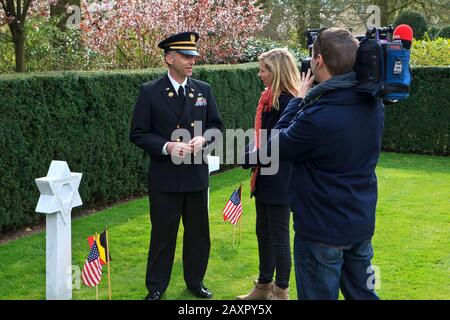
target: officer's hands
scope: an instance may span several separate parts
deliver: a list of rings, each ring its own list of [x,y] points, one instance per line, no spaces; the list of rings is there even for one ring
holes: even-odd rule
[[[312,75],[311,69],[308,69],[308,70],[307,74],[303,73],[301,75],[300,90],[299,97],[304,99],[306,96],[308,91],[312,86],[315,79],[314,80],[314,75]]]
[[[196,136],[188,142],[188,145],[192,146],[191,147],[191,152],[195,154],[202,149],[203,145],[205,144],[206,140],[203,136]]]
[[[177,142],[169,142],[166,148],[168,153],[168,154],[181,158],[189,154],[193,153],[194,155],[199,151],[201,150],[206,141],[205,137],[200,136],[196,136],[187,143]]]
[[[185,143],[179,142],[170,142],[167,146],[167,153],[176,157],[182,158],[188,154],[190,154],[192,149],[191,145]]]

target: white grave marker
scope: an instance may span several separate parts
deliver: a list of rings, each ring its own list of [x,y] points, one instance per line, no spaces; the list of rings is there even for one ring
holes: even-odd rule
[[[210,175],[212,173],[210,172],[218,171],[220,168],[220,159],[218,156],[214,156],[208,155],[207,157],[208,165],[208,170]],[[209,212],[209,196],[210,194],[209,189],[210,189],[208,186],[208,214]]]
[[[218,156],[214,156],[208,155],[207,158],[208,163],[208,167],[209,173],[216,171],[220,169],[220,159]]]
[[[41,213],[47,214],[46,221],[46,296],[47,300],[68,300],[72,299],[72,274],[71,251],[71,212],[72,208],[82,205],[82,201],[79,194],[78,190],[83,173],[71,173],[66,162],[53,160],[51,164],[46,177],[35,179],[37,185],[41,194],[35,211]]]

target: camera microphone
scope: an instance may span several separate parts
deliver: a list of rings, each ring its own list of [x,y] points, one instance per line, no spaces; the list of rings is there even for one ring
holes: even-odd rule
[[[403,48],[410,50],[412,44],[413,36],[413,30],[410,26],[405,24],[400,24],[402,25],[397,26],[394,31],[393,34],[393,40],[399,40],[403,43]]]

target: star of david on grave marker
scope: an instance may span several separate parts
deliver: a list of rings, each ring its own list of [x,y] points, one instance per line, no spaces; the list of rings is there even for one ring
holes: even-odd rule
[[[81,181],[82,173],[71,173],[66,161],[52,161],[46,177],[39,178],[35,180],[41,194],[35,211],[37,212],[49,214],[59,212],[61,215],[65,224],[67,224],[70,220],[70,215],[72,208],[82,205],[82,201],[78,191],[79,186]]]

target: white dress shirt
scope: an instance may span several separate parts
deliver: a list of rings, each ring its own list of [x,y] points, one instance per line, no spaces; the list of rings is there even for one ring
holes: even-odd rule
[[[186,87],[185,89],[187,82],[187,76],[181,84],[179,83],[171,77],[170,72],[168,72],[168,77],[174,89],[178,96],[178,91],[180,86],[182,86],[184,90],[185,94],[186,92]]]
[[[180,86],[182,86],[185,93],[186,93],[187,76],[181,84],[171,77],[170,72],[167,73],[168,77],[177,95],[178,95],[178,91]],[[167,148],[167,144],[168,146],[169,142],[166,142],[163,147],[162,151],[162,155],[168,155]]]

